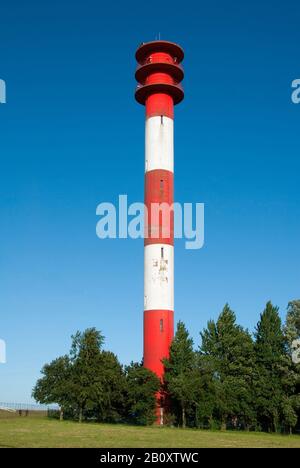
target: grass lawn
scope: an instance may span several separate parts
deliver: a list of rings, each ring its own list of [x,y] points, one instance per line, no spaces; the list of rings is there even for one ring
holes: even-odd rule
[[[296,447],[300,448],[300,436],[292,436],[272,435],[261,433],[229,432],[215,432],[199,430],[170,428],[148,427],[137,427],[122,425],[117,425],[86,423],[81,424],[74,422],[52,420],[41,418],[19,417],[21,418],[0,418],[0,447],[93,447],[97,448],[130,447],[153,447],[178,448],[231,447],[284,447],[289,448]]]

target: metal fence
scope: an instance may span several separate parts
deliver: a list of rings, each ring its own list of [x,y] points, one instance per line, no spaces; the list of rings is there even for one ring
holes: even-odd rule
[[[0,410],[13,411],[23,410],[34,411],[46,411],[51,410],[49,409],[55,410],[59,409],[58,405],[42,405],[38,404],[18,403],[4,402],[0,402]]]

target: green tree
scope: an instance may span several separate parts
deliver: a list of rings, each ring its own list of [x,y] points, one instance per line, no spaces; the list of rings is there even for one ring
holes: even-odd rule
[[[71,376],[72,368],[70,360],[68,356],[62,356],[52,361],[51,363],[44,366],[41,372],[43,377],[38,380],[33,390],[32,395],[35,400],[42,404],[48,404],[57,403],[60,407],[60,419],[63,420],[64,409],[69,406],[70,402],[71,380]]]
[[[253,410],[253,380],[254,352],[252,339],[249,333],[240,326],[236,324],[236,316],[227,303],[217,321],[209,321],[206,329],[201,333],[202,343],[200,347],[201,364],[211,376],[211,381],[213,384],[213,392],[215,402],[213,412],[220,420],[222,429],[226,429],[227,422],[230,418],[236,425],[238,420],[243,422],[247,428],[255,419],[255,414]]]
[[[164,359],[165,373],[164,379],[167,393],[169,393],[174,406],[174,404],[180,408],[182,426],[186,427],[186,420],[187,412],[195,404],[196,400],[197,389],[199,385],[199,373],[196,364],[196,356],[193,347],[193,341],[188,332],[183,322],[179,321],[177,325],[177,330],[170,348],[170,354],[168,359]]]
[[[95,403],[95,415],[99,421],[116,422],[120,422],[124,415],[124,394],[126,387],[126,381],[124,371],[115,354],[109,351],[102,351],[98,363],[99,380],[101,381],[101,392],[98,393],[98,397]]]
[[[300,337],[300,300],[296,300],[288,302],[286,321],[284,329],[285,329],[286,335],[290,338],[290,342],[291,341]]]
[[[289,397],[284,395],[282,398],[280,407],[281,419],[284,425],[288,430],[288,431],[291,435],[293,429],[297,423],[298,418],[296,410],[299,409],[299,398],[295,396],[293,396]]]
[[[78,412],[79,422],[82,422],[84,411],[93,409],[96,402],[100,402],[103,397],[104,391],[103,384],[99,370],[101,363],[101,350],[104,342],[104,338],[101,333],[94,328],[86,329],[83,333],[78,331],[72,338],[71,356],[72,368],[72,381],[73,393]]]
[[[94,328],[89,328],[82,333],[78,332],[72,337],[72,344],[70,355],[59,358],[49,364],[45,365],[42,371],[43,377],[39,379],[33,391],[34,398],[41,403],[58,403],[62,409],[67,408],[73,415],[77,413],[80,423],[84,416],[95,418],[102,421],[119,421],[123,418],[124,409],[125,375],[122,367],[113,353],[102,349],[104,338],[101,333]]]
[[[271,302],[269,301],[260,317],[260,320],[257,325],[255,335],[256,371],[255,384],[256,406],[259,420],[262,428],[271,431],[277,431],[280,420],[280,410],[283,406],[287,409],[287,400],[285,399],[293,383],[293,379],[290,373],[290,365],[291,361],[288,357],[286,351],[285,340],[282,328],[281,320],[279,316],[278,307],[273,306]]]
[[[300,334],[300,300],[295,300],[288,303],[286,319],[283,327],[287,350],[288,370],[289,370],[288,375],[284,376],[283,381],[285,385],[285,389],[289,396],[286,396],[282,404],[282,419],[289,432],[295,427],[300,416]]]
[[[212,430],[214,426],[214,418],[213,420],[216,399],[216,395],[214,381],[214,372],[211,367],[211,363],[198,351],[196,354],[197,378],[198,383],[196,392],[194,422],[196,427],[200,427],[202,426],[207,427],[208,424]]]
[[[287,312],[284,328],[284,333],[286,338],[287,344],[290,354],[294,356],[295,361],[300,361],[300,304],[300,300],[295,300],[288,303]]]
[[[138,363],[131,363],[130,366],[125,366],[126,384],[125,396],[126,418],[129,422],[142,425],[152,424],[156,418],[156,395],[160,388],[160,381],[155,374]]]

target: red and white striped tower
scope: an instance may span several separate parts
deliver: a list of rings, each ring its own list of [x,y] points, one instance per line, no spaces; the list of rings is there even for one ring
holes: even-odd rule
[[[145,149],[145,204],[148,211],[148,215],[145,220],[144,265],[144,366],[157,374],[162,380],[164,370],[162,359],[169,356],[169,349],[174,333],[174,218],[172,210],[169,217],[164,215],[161,211],[157,217],[157,209],[150,209],[163,203],[165,207],[173,207],[174,155],[173,129],[174,119],[174,105],[180,102],[185,95],[180,84],[184,75],[183,70],[180,64],[184,56],[182,48],[176,44],[160,40],[142,44],[136,51],[137,69],[135,75],[138,85],[134,96],[138,102],[146,106]],[[163,411],[165,404],[165,399],[163,395],[158,395],[158,423],[163,424]]]

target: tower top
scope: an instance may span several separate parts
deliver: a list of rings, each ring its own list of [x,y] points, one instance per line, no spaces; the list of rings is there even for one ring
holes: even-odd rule
[[[138,65],[135,73],[135,77],[138,83],[135,94],[135,98],[139,103],[144,105],[148,97],[154,94],[164,94],[169,96],[173,99],[173,103],[176,104],[182,101],[184,96],[184,92],[180,83],[184,77],[184,73],[181,64],[184,57],[184,51],[178,44],[167,41],[157,40],[141,44],[138,48],[135,55]]]
[[[147,57],[153,53],[158,52],[164,52],[168,54],[177,59],[177,63],[179,63],[183,60],[184,56],[184,52],[182,48],[177,44],[172,42],[160,40],[148,42],[146,43],[142,43],[138,48],[135,55],[137,62],[141,64]]]

